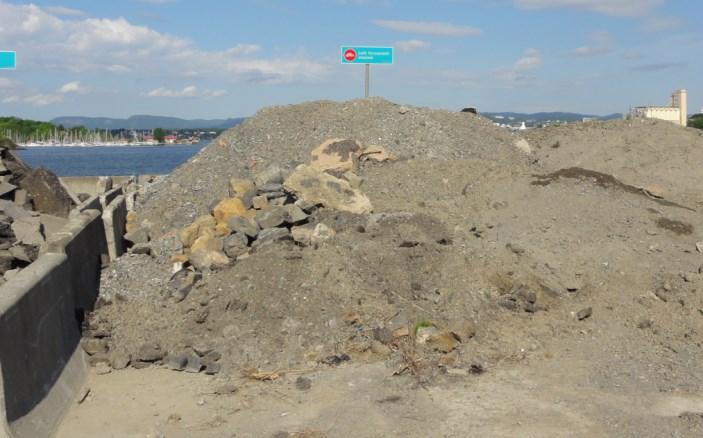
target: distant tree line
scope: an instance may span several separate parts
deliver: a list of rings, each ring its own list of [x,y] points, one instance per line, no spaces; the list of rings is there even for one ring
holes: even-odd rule
[[[689,118],[688,125],[688,126],[696,128],[701,129],[703,130],[703,113],[701,114],[697,114]]]
[[[80,126],[67,129],[62,125],[57,126],[49,122],[30,120],[13,117],[0,117],[0,136],[6,136],[10,132],[15,136],[19,135],[24,137],[37,136],[43,136],[51,134],[57,131],[63,132],[83,133],[89,131],[84,127]]]

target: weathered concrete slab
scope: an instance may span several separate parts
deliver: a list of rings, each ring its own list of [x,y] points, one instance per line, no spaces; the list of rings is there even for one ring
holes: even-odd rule
[[[127,208],[124,196],[121,195],[116,198],[108,205],[104,209],[102,217],[104,226],[108,251],[111,260],[114,260],[125,252],[125,248],[123,236],[124,236],[126,229]]]
[[[113,200],[120,196],[124,194],[123,187],[117,187],[103,194],[99,195],[101,204],[104,210],[109,205],[113,202]]]
[[[102,194],[107,190],[102,190],[108,186],[107,192],[114,187],[118,187],[134,178],[133,176],[111,176],[107,177],[97,176],[78,176],[76,177],[60,177],[61,181],[74,193],[85,193],[92,196]],[[111,185],[105,185],[106,180],[108,177],[111,181]]]
[[[51,436],[85,379],[86,367],[79,344],[80,338],[80,323],[76,317],[70,266],[66,254],[45,254],[3,286],[0,296],[0,353],[0,406],[4,409],[0,418],[0,433],[17,438]]]
[[[68,258],[69,269],[71,273],[73,295],[77,310],[92,310],[99,291],[101,263],[101,256],[108,253],[105,230],[101,215],[98,210],[87,210],[78,215],[72,216],[62,230],[52,235],[47,242],[47,252],[65,254]]]

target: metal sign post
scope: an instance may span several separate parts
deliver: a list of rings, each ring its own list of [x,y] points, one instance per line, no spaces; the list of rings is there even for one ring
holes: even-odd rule
[[[369,98],[370,78],[370,64],[365,64],[365,98]]]
[[[341,64],[364,64],[365,71],[364,90],[364,95],[367,99],[370,94],[370,64],[393,64],[393,47],[370,47],[348,46],[341,46]]]

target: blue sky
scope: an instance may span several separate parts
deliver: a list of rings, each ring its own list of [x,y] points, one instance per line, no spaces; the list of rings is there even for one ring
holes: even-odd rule
[[[249,116],[263,106],[321,99],[344,100],[360,97],[363,92],[363,66],[340,65],[339,47],[345,44],[395,46],[395,65],[372,67],[372,93],[400,103],[452,109],[475,105],[480,111],[570,111],[600,114],[626,111],[632,105],[665,104],[671,91],[678,88],[688,88],[691,114],[703,107],[703,2],[692,0],[259,0],[220,1],[208,0],[38,1],[31,3],[0,0],[0,50],[17,50],[18,70],[0,72],[0,114],[42,119],[63,115],[122,117],[140,113],[196,118]]]

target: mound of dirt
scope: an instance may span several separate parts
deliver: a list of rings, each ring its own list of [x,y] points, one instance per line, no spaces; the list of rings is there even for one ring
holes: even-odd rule
[[[175,226],[180,227],[208,211],[211,203],[225,197],[228,179],[232,177],[245,177],[273,164],[291,170],[298,164],[310,161],[311,150],[330,138],[346,138],[356,140],[365,146],[380,145],[401,160],[416,158],[433,158],[445,160],[476,158],[498,161],[509,167],[526,160],[513,147],[517,137],[493,125],[492,121],[467,113],[457,113],[397,105],[379,98],[339,103],[326,101],[266,108],[236,127],[226,132],[164,180],[142,206],[142,217],[148,220],[152,232],[157,236]]]
[[[574,166],[609,174],[632,185],[646,188],[654,193],[687,205],[703,206],[703,194],[700,189],[703,185],[703,174],[700,170],[700,164],[703,160],[703,131],[691,128],[682,128],[671,123],[652,119],[633,119],[616,121],[580,123],[529,130],[525,134],[535,155],[551,171]]]
[[[151,255],[128,253],[103,272],[100,307],[88,319],[85,335],[105,344],[92,361],[108,360],[104,350],[127,353],[135,367],[158,366],[183,369],[185,357],[218,363],[209,371],[252,380],[276,380],[285,374],[334,369],[347,363],[385,363],[388,375],[410,375],[422,382],[471,378],[517,362],[559,371],[558,382],[581,388],[617,388],[609,399],[627,400],[639,394],[703,390],[703,350],[697,338],[703,330],[703,219],[693,186],[702,177],[689,158],[703,151],[703,137],[693,131],[658,122],[628,121],[574,125],[527,132],[533,153],[527,156],[514,146],[516,138],[476,116],[402,107],[374,99],[347,103],[314,103],[267,110],[227,133],[178,170],[144,202],[139,215],[162,235],[152,242]],[[310,152],[329,137],[385,146],[397,160],[359,162],[353,174],[335,175],[368,198],[374,212],[357,214],[307,203],[302,190],[293,193],[286,181],[299,163],[311,164]],[[220,268],[179,270],[191,255],[179,239],[179,231],[203,213],[212,230],[204,234],[225,238],[232,231],[209,215],[215,202],[232,195],[228,180],[233,176],[252,179],[234,184],[244,193],[233,229],[245,222],[255,229]],[[271,219],[263,213],[293,205],[305,210],[306,218],[271,221],[278,238],[260,247],[253,236]],[[330,230],[322,241],[305,243],[293,237],[292,229],[318,229]],[[612,422],[632,431],[640,430],[625,405]],[[284,168],[271,183],[269,166],[273,163]],[[171,294],[175,277],[187,293]],[[669,426],[653,418],[656,428]],[[682,423],[677,430],[694,430]]]

